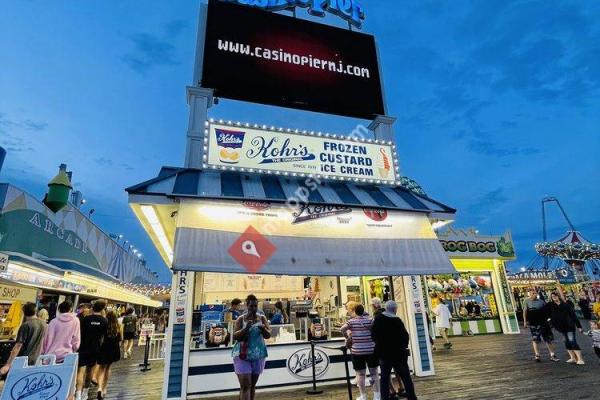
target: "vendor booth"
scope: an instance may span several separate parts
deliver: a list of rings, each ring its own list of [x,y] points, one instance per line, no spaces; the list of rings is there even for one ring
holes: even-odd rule
[[[455,272],[431,226],[431,216],[451,218],[454,210],[400,187],[367,187],[321,183],[316,193],[332,196],[351,190],[362,198],[377,190],[384,199],[403,200],[403,207],[378,204],[376,219],[367,204],[343,202],[339,196],[336,203],[286,206],[284,197],[269,196],[270,190],[298,189],[303,182],[281,177],[270,181],[271,187],[254,186],[263,193],[261,197],[252,196],[244,182],[251,180],[261,185],[263,177],[249,174],[164,168],[157,178],[128,189],[132,208],[167,262],[173,261],[174,276],[171,312],[174,323],[169,327],[170,357],[167,361],[167,379],[173,391],[168,397],[176,397],[175,390],[184,390],[187,396],[198,397],[232,393],[239,389],[231,358],[232,315],[228,311],[232,300],[253,293],[259,298],[260,309],[268,318],[272,316],[275,301],[282,301],[290,318],[289,323],[273,327],[273,336],[269,341],[269,356],[266,370],[259,383],[259,389],[275,389],[309,384],[312,372],[304,360],[309,356],[309,340],[319,340],[323,345],[318,347],[320,362],[318,377],[320,383],[340,382],[345,379],[344,358],[337,348],[344,344],[339,330],[346,317],[345,302],[358,301],[366,304],[374,297],[394,299],[400,304],[400,313],[411,333],[412,367],[417,375],[433,374],[426,322],[424,300],[417,275]],[[230,183],[237,181],[240,192],[225,197],[221,183],[226,179]],[[368,204],[373,208],[376,196],[372,196]],[[420,207],[410,209],[407,200]],[[435,206],[429,210],[424,204]]]
[[[287,2],[287,6],[211,0],[200,6],[193,84],[186,91],[190,109],[184,168],[163,167],[155,178],[128,188],[130,206],[167,264],[174,270],[163,399],[199,398],[233,394],[240,389],[231,358],[233,321],[239,311],[231,308],[232,301],[252,293],[258,297],[260,312],[271,318],[276,302],[281,302],[290,320],[273,327],[273,337],[269,340],[267,366],[258,383],[258,391],[309,386],[314,364],[319,385],[341,382],[346,378],[340,328],[346,318],[345,304],[350,300],[367,304],[372,298],[395,299],[410,335],[410,365],[415,374],[422,376],[434,374],[423,293],[419,276],[456,272],[433,229],[453,221],[455,210],[428,197],[415,182],[401,176],[393,129],[395,118],[387,116],[374,36],[266,11],[292,12],[296,7],[309,7],[310,15],[317,17],[329,12],[360,28],[364,13],[358,2],[329,2],[327,9],[315,2]],[[368,120],[346,135],[261,124],[210,119],[207,111],[217,103],[215,97],[298,109]],[[314,359],[310,352],[311,340],[317,343]],[[238,53],[239,43],[249,52]],[[314,121],[307,115],[305,128]]]
[[[513,297],[507,281],[505,262],[516,259],[513,244],[509,231],[502,236],[493,236],[481,235],[474,229],[462,230],[450,228],[437,234],[457,273],[427,276],[426,282],[428,305],[430,316],[434,317],[432,311],[442,298],[453,316],[449,336],[461,335],[466,336],[499,333],[519,333],[516,310]]]

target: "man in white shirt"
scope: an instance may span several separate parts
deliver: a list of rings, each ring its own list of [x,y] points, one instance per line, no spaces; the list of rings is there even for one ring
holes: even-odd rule
[[[448,331],[451,326],[450,324],[451,318],[451,314],[448,308],[444,303],[444,300],[440,299],[439,303],[432,311],[436,318],[435,324],[438,331],[445,341],[444,346],[446,349],[450,349],[452,347],[452,343],[449,340],[448,335]]]

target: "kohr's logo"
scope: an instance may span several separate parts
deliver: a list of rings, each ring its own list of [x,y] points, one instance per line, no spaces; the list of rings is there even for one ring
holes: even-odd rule
[[[315,154],[311,152],[304,144],[300,144],[293,145],[290,138],[285,138],[282,142],[280,137],[276,137],[266,138],[257,134],[250,142],[251,148],[246,152],[246,156],[250,159],[261,159],[258,164],[271,164],[295,162],[310,161],[316,158]]]
[[[298,379],[303,380],[312,379],[312,372],[313,360],[311,354],[311,348],[307,347],[297,351],[290,356],[287,361],[287,368],[291,375]],[[329,356],[322,350],[315,348],[314,353],[314,361],[316,378],[323,376],[328,370],[330,362]]]
[[[17,381],[12,387],[10,393],[12,400],[37,399],[57,399],[56,396],[62,387],[62,381],[60,377],[54,373],[42,372],[37,372],[26,375]]]
[[[365,18],[364,10],[361,4],[355,0],[221,0],[226,2],[230,2],[253,7],[268,11],[278,11],[288,9],[293,9],[297,7],[308,8],[308,13],[313,16],[324,17],[326,12],[336,15],[356,27],[361,28],[362,22]]]
[[[235,164],[239,162],[242,148],[244,142],[245,132],[221,129],[215,129],[215,131],[219,153],[219,158],[221,162],[229,164]]]

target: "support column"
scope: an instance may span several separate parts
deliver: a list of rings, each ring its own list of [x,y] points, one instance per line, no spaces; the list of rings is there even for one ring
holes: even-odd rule
[[[408,321],[410,336],[411,355],[414,363],[414,371],[416,376],[430,376],[435,374],[433,362],[429,331],[426,314],[426,304],[424,300],[422,286],[422,278],[419,276],[408,276],[404,278],[405,294],[407,299],[407,306],[409,314]]]
[[[187,99],[190,110],[186,142],[186,153],[184,166],[187,168],[202,168],[203,160],[203,156],[205,155],[203,139],[204,139],[205,124],[208,116],[208,110],[213,104],[213,90],[199,87],[193,87],[187,86]]]
[[[167,330],[167,340],[164,364],[164,381],[162,396],[163,400],[185,399],[187,395],[187,385],[191,331],[195,274],[187,271],[179,271],[173,275],[169,316],[169,324]]]
[[[386,141],[386,142],[390,141],[395,142],[393,127],[394,122],[395,123],[396,117],[384,116],[379,115],[372,121],[368,128],[369,130],[374,131],[375,139],[380,140]]]

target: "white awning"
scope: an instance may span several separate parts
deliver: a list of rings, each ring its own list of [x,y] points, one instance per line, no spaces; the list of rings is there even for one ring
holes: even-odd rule
[[[455,271],[431,227],[426,213],[316,205],[289,205],[264,202],[209,200],[182,200],[178,214],[173,269],[180,270],[234,273],[246,273],[331,276],[364,275],[416,275],[450,273]]]

